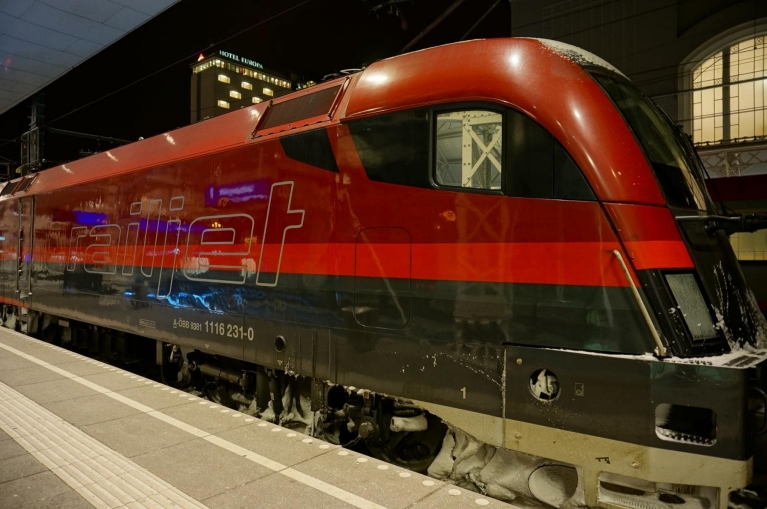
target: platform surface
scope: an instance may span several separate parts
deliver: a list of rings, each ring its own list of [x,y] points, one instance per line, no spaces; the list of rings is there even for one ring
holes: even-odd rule
[[[446,509],[470,507],[511,508],[506,504],[453,486],[237,412],[73,352],[0,328],[0,509],[24,507],[45,508],[237,508],[254,507],[285,508]]]

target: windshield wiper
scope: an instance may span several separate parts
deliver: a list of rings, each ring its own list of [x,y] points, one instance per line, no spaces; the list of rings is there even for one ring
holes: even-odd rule
[[[716,230],[723,230],[729,235],[736,233],[752,233],[760,230],[767,229],[767,213],[751,213],[749,214],[740,214],[724,216],[718,215],[688,216],[679,216],[675,218],[679,221],[701,221],[705,222],[704,228],[709,234],[713,234]]]

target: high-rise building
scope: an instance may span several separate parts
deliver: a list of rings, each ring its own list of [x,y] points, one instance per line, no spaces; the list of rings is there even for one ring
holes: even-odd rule
[[[202,55],[192,67],[191,92],[191,124],[202,120],[286,94],[292,90],[292,83],[280,73],[265,69],[261,63],[224,51],[219,51],[207,58]]]

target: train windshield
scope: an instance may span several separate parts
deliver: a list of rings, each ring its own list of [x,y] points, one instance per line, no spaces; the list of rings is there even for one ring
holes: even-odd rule
[[[651,164],[656,177],[670,206],[701,210],[706,210],[708,201],[703,180],[694,162],[686,152],[674,129],[665,119],[654,104],[635,87],[623,81],[601,74],[594,73],[594,77],[609,95],[620,111],[636,136]]]

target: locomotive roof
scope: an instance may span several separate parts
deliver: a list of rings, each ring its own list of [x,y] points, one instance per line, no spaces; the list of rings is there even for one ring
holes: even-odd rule
[[[571,46],[538,39],[504,38],[461,42],[423,50],[375,62],[361,73],[298,91],[267,103],[262,103],[40,172],[26,194],[36,194],[89,181],[102,179],[234,148],[302,130],[396,110],[452,102],[491,102],[503,104],[525,113],[548,129],[568,151],[586,175],[596,194],[601,200],[660,204],[664,201],[644,156],[618,111],[583,67],[595,67],[608,72],[618,72],[599,58]],[[275,104],[348,82],[339,105],[331,118],[320,124],[252,139],[251,134],[270,104]]]

